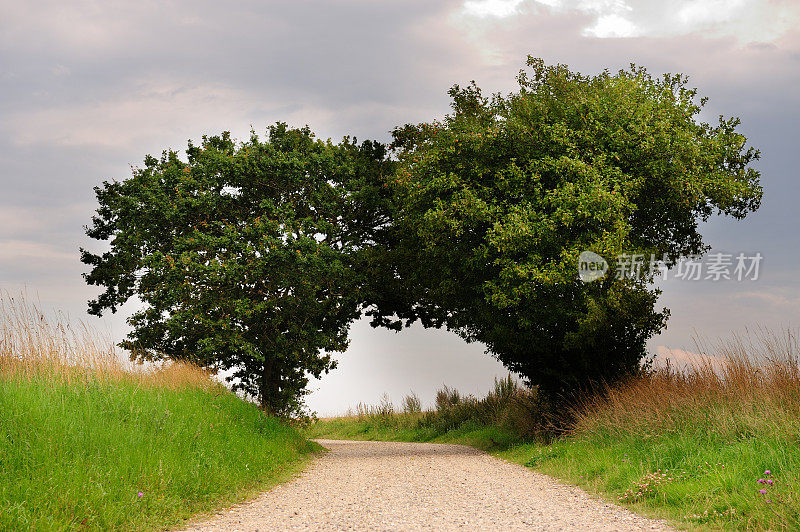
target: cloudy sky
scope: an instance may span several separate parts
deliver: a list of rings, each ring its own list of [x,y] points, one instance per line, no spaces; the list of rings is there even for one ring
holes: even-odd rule
[[[704,229],[715,252],[763,254],[758,280],[745,282],[666,280],[662,303],[673,310],[668,330],[650,342],[652,351],[691,350],[693,332],[715,339],[756,326],[797,327],[800,315],[800,285],[794,270],[800,259],[797,200],[800,184],[795,171],[800,107],[800,4],[795,0],[385,0],[203,2],[154,1],[118,2],[20,2],[0,1],[0,289],[37,295],[45,308],[59,308],[120,338],[126,333],[125,318],[133,308],[101,320],[89,319],[84,308],[97,289],[83,285],[77,247],[90,244],[81,231],[94,209],[93,186],[105,179],[125,179],[146,155],[185,147],[187,139],[229,130],[239,139],[278,120],[312,127],[322,138],[350,135],[387,140],[394,125],[440,117],[448,111],[447,87],[474,79],[487,91],[510,92],[527,53],[588,73],[623,68],[633,61],[654,73],[681,72],[710,99],[704,118],[711,120],[720,114],[741,116],[743,131],[762,152],[761,169],[765,193],[762,209],[742,222],[715,218]],[[377,331],[360,322],[354,326],[351,349],[339,356],[340,368],[315,385],[309,404],[322,414],[336,413],[360,401],[375,402],[385,390],[396,401],[412,388],[427,401],[442,382],[479,394],[504,370],[476,345],[467,345],[447,333],[414,328],[399,334]]]

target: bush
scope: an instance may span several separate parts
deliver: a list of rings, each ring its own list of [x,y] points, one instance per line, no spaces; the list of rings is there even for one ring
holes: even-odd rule
[[[529,440],[544,436],[549,410],[546,402],[536,388],[524,387],[510,375],[505,378],[495,380],[493,389],[481,400],[471,395],[463,395],[457,390],[445,386],[436,392],[436,409],[425,412],[418,422],[420,427],[433,429],[436,433],[441,434],[467,426],[478,427],[496,427],[508,432],[523,440]]]
[[[413,391],[411,394],[405,396],[402,403],[403,412],[407,414],[418,414],[422,412],[421,400],[419,398]]]

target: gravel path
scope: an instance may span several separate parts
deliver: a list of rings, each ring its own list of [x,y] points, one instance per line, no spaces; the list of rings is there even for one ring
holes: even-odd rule
[[[318,440],[329,452],[319,458],[295,480],[277,487],[246,503],[226,510],[187,529],[194,531],[355,530],[503,530],[672,530],[662,522],[640,517],[620,507],[594,499],[578,488],[561,484],[551,478],[518,465],[503,461],[466,446],[438,444]]]

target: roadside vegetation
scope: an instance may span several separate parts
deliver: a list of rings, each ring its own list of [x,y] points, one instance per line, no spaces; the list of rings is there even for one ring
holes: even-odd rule
[[[289,477],[317,446],[308,442],[294,429],[278,421],[211,380],[207,372],[190,364],[172,363],[145,370],[119,361],[111,348],[86,329],[72,329],[66,322],[48,323],[37,308],[22,302],[0,297],[0,530],[133,530],[162,529],[182,523],[190,516],[231,504]]]
[[[356,409],[339,418],[330,418],[319,420],[307,429],[308,436],[350,439],[464,443],[486,451],[504,450],[529,441],[541,441],[546,435],[541,422],[543,405],[536,391],[522,386],[510,376],[495,382],[493,390],[481,399],[460,392],[446,386],[437,392],[434,408],[423,411],[418,397],[412,394],[405,397],[400,408],[396,408],[386,395],[378,405],[358,404]]]
[[[547,423],[547,410],[534,393],[508,380],[499,381],[483,400],[444,389],[438,393],[435,408],[422,412],[407,408],[395,410],[388,401],[376,407],[361,406],[349,417],[319,421],[307,431],[313,437],[465,443],[577,485],[640,513],[667,518],[680,526],[694,528],[800,529],[800,349],[796,332],[777,335],[762,331],[699,349],[703,357],[682,368],[662,367],[584,400],[573,414],[573,424],[563,434]]]

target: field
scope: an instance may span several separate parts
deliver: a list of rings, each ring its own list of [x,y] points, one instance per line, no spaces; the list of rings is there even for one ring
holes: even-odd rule
[[[375,407],[362,406],[348,417],[320,421],[309,429],[310,436],[383,440],[451,442],[470,444],[574,484],[646,515],[664,517],[683,528],[800,529],[800,373],[797,336],[790,332],[779,336],[760,331],[748,339],[737,338],[701,350],[709,355],[684,369],[661,368],[610,391],[603,397],[586,400],[576,412],[576,421],[566,434],[553,435],[545,423],[535,423],[536,393],[518,386],[511,392],[512,381],[501,381],[486,398],[455,397],[452,390],[439,391],[436,408],[424,413],[414,409],[396,409],[387,401]]]
[[[208,374],[189,364],[175,364],[144,370],[126,366],[115,357],[113,350],[82,329],[74,331],[65,323],[48,324],[34,307],[4,300],[0,341],[0,530],[137,530],[162,529],[180,524],[193,515],[231,504],[290,477],[318,446],[305,440],[296,430],[265,414],[209,378]]]

